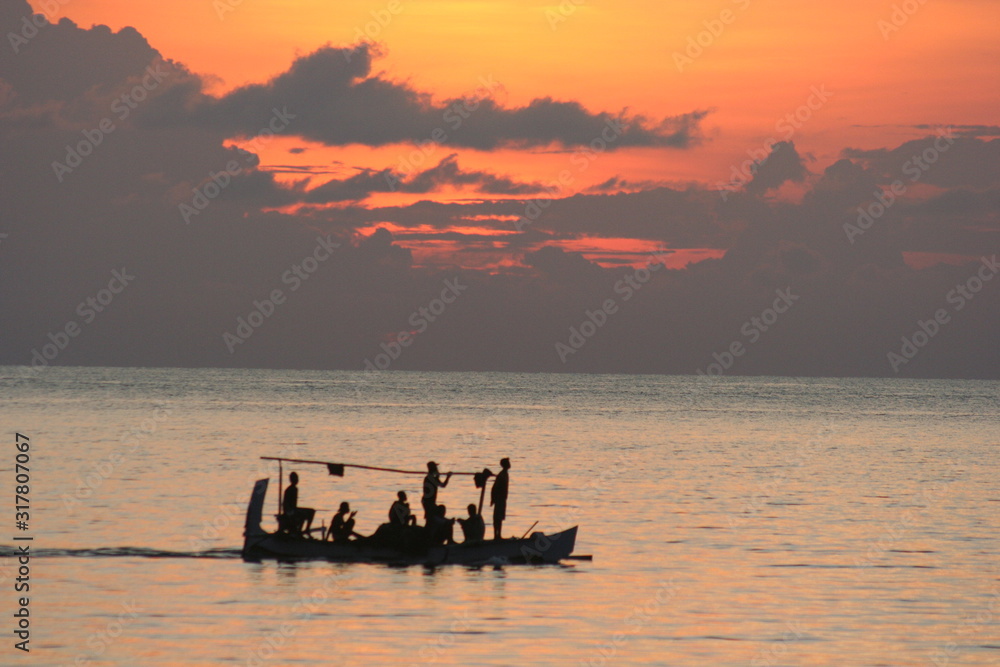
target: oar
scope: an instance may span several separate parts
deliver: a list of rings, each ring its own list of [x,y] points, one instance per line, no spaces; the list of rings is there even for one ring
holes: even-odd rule
[[[524,534],[520,539],[525,539],[530,532],[538,523],[538,521],[535,521]]]

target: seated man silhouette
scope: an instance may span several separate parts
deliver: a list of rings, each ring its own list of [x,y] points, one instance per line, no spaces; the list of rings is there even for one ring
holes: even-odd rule
[[[483,516],[477,512],[476,504],[469,504],[467,508],[469,516],[464,519],[459,517],[458,521],[462,529],[464,538],[464,543],[469,543],[480,542],[484,540],[485,532],[485,526]]]
[[[429,540],[430,546],[436,546],[444,544],[454,544],[453,530],[455,519],[446,519],[446,507],[443,505],[437,505],[434,513],[429,517],[426,528]]]
[[[392,505],[389,511],[389,523],[396,526],[416,525],[416,517],[412,515],[405,491],[399,491],[397,495],[397,499]]]
[[[298,476],[296,472],[291,472],[289,476],[290,485],[284,492],[282,507],[282,515],[279,519],[280,529],[291,534],[300,535],[304,534],[308,536],[315,513],[313,508],[298,507]]]
[[[351,536],[362,538],[362,536],[354,531],[356,511],[351,512],[349,502],[342,502],[338,511],[333,518],[326,538],[336,542],[347,542]]]

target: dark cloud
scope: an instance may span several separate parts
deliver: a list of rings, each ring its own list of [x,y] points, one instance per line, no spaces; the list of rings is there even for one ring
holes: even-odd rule
[[[746,186],[748,191],[756,193],[763,193],[770,189],[778,188],[787,181],[801,182],[808,172],[802,160],[792,142],[784,141],[774,144],[768,157],[756,166],[752,180]]]
[[[465,171],[458,166],[457,155],[452,154],[433,167],[405,180],[401,185],[402,191],[420,193],[435,191],[446,185],[463,186],[476,186],[477,190],[487,195],[515,195],[534,194],[544,191],[544,186],[538,183],[526,183],[518,182],[508,177],[499,176],[485,171]]]
[[[435,166],[411,175],[400,174],[390,169],[377,170],[365,169],[347,179],[335,179],[314,188],[305,193],[302,200],[308,203],[327,203],[364,200],[373,193],[400,192],[421,194],[438,191],[447,186],[474,186],[478,192],[489,195],[515,195],[534,194],[544,191],[544,186],[536,183],[524,183],[483,171],[465,171],[458,164],[457,155],[453,154],[443,159]]]
[[[588,194],[598,193],[647,190],[659,187],[663,187],[668,185],[662,181],[625,179],[618,176],[613,176],[605,181],[587,188],[584,192]]]
[[[354,175],[344,179],[333,179],[304,193],[302,200],[309,203],[327,203],[364,200],[373,193],[394,191],[398,178],[392,170],[386,169],[377,171],[365,169]]]
[[[1000,185],[1000,139],[984,140],[975,137],[961,136],[948,128],[939,128],[935,135],[921,139],[909,141],[893,149],[877,149],[873,150],[845,149],[844,157],[862,160],[884,182],[900,180],[906,184],[917,183],[926,183],[946,188],[967,187],[982,189]]]
[[[447,227],[460,220],[476,216],[496,216],[495,220],[482,223],[504,231],[541,232],[562,237],[587,236],[619,238],[628,237],[659,241],[675,247],[728,247],[738,231],[745,226],[744,213],[736,206],[723,203],[716,192],[689,188],[682,190],[660,187],[640,192],[611,194],[579,194],[562,198],[553,198],[544,193],[526,200],[506,200],[466,203],[444,203],[424,201],[410,206],[352,207],[338,211],[338,218],[354,226],[366,226],[374,222],[391,222],[405,227],[428,225]]]
[[[949,129],[957,135],[965,137],[981,137],[1000,136],[1000,126],[992,125],[950,125]],[[928,124],[919,124],[912,127],[922,130],[938,130],[941,126]]]
[[[77,99],[92,89],[105,92],[128,78],[139,75],[160,56],[135,29],[127,27],[114,34],[107,26],[100,25],[85,31],[68,19],[63,18],[55,24],[49,23],[42,14],[35,14],[26,0],[5,0],[0,9],[0,27],[3,31],[5,45],[0,51],[0,77],[14,89],[18,104],[24,106],[48,102],[66,102]]]
[[[925,201],[899,204],[899,236],[906,250],[933,253],[948,253],[973,257],[985,253],[1000,252],[1000,187],[984,191],[973,191],[962,189],[949,190]]]
[[[558,247],[546,246],[536,251],[528,253],[524,256],[524,262],[556,281],[572,283],[589,282],[601,276],[603,272],[600,267],[584,258],[579,252],[567,252]]]
[[[204,95],[200,79],[158,54],[133,31],[84,30],[66,21],[43,29],[19,52],[0,55],[0,153],[0,363],[24,364],[74,322],[81,330],[55,355],[57,364],[284,367],[362,369],[397,332],[420,329],[420,313],[449,287],[461,286],[460,296],[422,330],[391,368],[615,372],[696,372],[740,340],[748,348],[728,373],[786,375],[895,375],[886,357],[940,308],[953,318],[898,374],[1000,378],[1000,279],[993,275],[958,311],[947,296],[985,271],[998,248],[1000,211],[994,143],[960,137],[921,181],[938,187],[931,195],[902,197],[852,241],[843,230],[914,152],[928,149],[930,139],[880,151],[852,151],[820,174],[808,174],[790,143],[751,188],[726,198],[698,186],[649,188],[641,191],[456,203],[419,202],[414,205],[378,208],[305,206],[294,215],[274,209],[321,190],[279,183],[249,155],[224,145],[236,131],[254,135],[277,108],[296,115],[287,132],[333,144],[423,140],[441,123],[448,104],[371,73],[371,52],[325,49],[301,59],[276,80],[216,99]],[[572,103],[541,100],[510,110],[488,100],[448,137],[461,146],[587,144],[615,122]],[[723,248],[727,255],[675,271],[662,266],[605,268],[557,245],[591,237],[652,239],[673,248]],[[454,157],[401,180],[416,191],[454,185],[507,195],[535,187],[510,177],[462,169]],[[691,145],[699,118],[658,123],[631,117],[609,145]],[[419,264],[419,252],[433,243],[452,244],[451,263],[492,252],[506,262],[499,271]],[[388,171],[373,170],[330,186],[323,200],[357,202]],[[902,261],[905,251],[967,253],[970,264],[914,270]],[[107,286],[114,270],[136,277],[89,321],[78,306]],[[111,105],[138,85],[157,62],[169,73],[124,117]],[[510,231],[533,202],[539,210],[515,235],[428,233],[468,223]],[[801,202],[779,201],[761,194],[798,177],[807,185]],[[0,10],[3,33],[16,29],[29,6],[13,1]],[[591,321],[596,332],[563,360],[555,349]],[[763,329],[750,324],[781,298],[794,305]],[[224,338],[254,314],[258,323],[230,353]],[[364,237],[355,229],[383,222],[419,230],[394,236],[384,228]],[[61,178],[52,163],[69,161],[69,151],[84,153]],[[106,118],[114,127],[95,143],[85,143]],[[611,299],[614,313],[598,314]],[[197,211],[184,220],[182,204]]]
[[[296,116],[288,131],[293,134],[329,145],[363,144],[373,146],[402,142],[428,142],[486,150],[502,146],[542,146],[554,143],[570,146],[601,145],[601,150],[632,146],[653,146],[690,147],[700,139],[700,122],[708,112],[696,111],[656,121],[641,116],[589,112],[578,103],[547,98],[533,100],[522,108],[504,108],[491,97],[501,86],[488,74],[471,83],[469,96],[436,103],[429,93],[371,74],[373,60],[379,56],[370,45],[363,44],[350,49],[327,46],[296,60],[288,70],[265,84],[247,85],[219,99],[201,98],[187,114],[187,121],[237,134],[254,135],[267,125],[276,108]],[[181,107],[172,109],[178,117],[186,111]]]

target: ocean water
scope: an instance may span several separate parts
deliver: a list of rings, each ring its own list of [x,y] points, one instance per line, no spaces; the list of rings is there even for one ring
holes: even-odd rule
[[[0,412],[7,442],[0,463],[7,529],[0,533],[0,608],[5,619],[0,664],[79,665],[1000,665],[1000,432],[1000,382],[640,376],[77,368],[0,369]],[[254,479],[272,477],[269,503],[276,503],[277,466],[259,456],[285,456],[421,470],[430,458],[446,470],[477,470],[511,457],[511,487],[506,534],[580,526],[576,552],[594,557],[557,566],[413,567],[313,563],[244,563],[239,557],[246,504]],[[400,488],[418,505],[420,478],[349,470],[344,478],[328,477],[323,467],[299,465],[301,504],[321,509],[316,520],[328,522],[340,500],[352,502],[361,532],[374,531]],[[15,536],[30,536],[30,654],[15,650],[16,577]],[[16,434],[29,437],[29,530],[14,528]],[[470,479],[457,477],[439,495],[453,515],[479,496]]]

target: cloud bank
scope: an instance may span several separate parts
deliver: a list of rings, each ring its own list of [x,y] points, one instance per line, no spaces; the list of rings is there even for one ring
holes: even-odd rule
[[[639,183],[630,191],[601,190],[561,198],[515,176],[464,169],[455,155],[414,174],[374,168],[315,187],[277,182],[249,153],[225,146],[232,136],[261,137],[261,129],[284,123],[281,133],[335,146],[426,141],[440,128],[456,150],[543,146],[586,146],[605,131],[618,132],[615,148],[656,147],[696,150],[702,110],[658,120],[586,110],[580,103],[542,99],[511,109],[480,95],[445,101],[372,72],[373,50],[326,48],[300,58],[275,79],[213,98],[198,77],[156,51],[134,30],[82,29],[65,20],[0,53],[0,363],[279,367],[363,369],[370,362],[401,369],[986,377],[1000,377],[1000,285],[993,258],[1000,250],[999,141],[962,131],[875,150],[848,149],[823,172],[812,172],[792,142],[779,143],[746,186],[724,198],[708,187]],[[568,247],[601,239],[652,249],[640,266],[603,267]],[[476,200],[369,207],[365,199],[388,189],[391,176],[400,192],[429,193],[456,186],[478,194]],[[664,263],[677,248],[723,250],[725,256],[670,270]],[[12,1],[0,13],[4,34],[20,30],[29,5]],[[456,128],[445,116],[472,101],[480,106]],[[436,263],[414,259],[427,248],[440,250]],[[798,198],[776,197],[779,188],[799,188]],[[479,270],[471,259],[489,256],[495,262]],[[533,203],[541,213],[528,220],[523,215]]]

